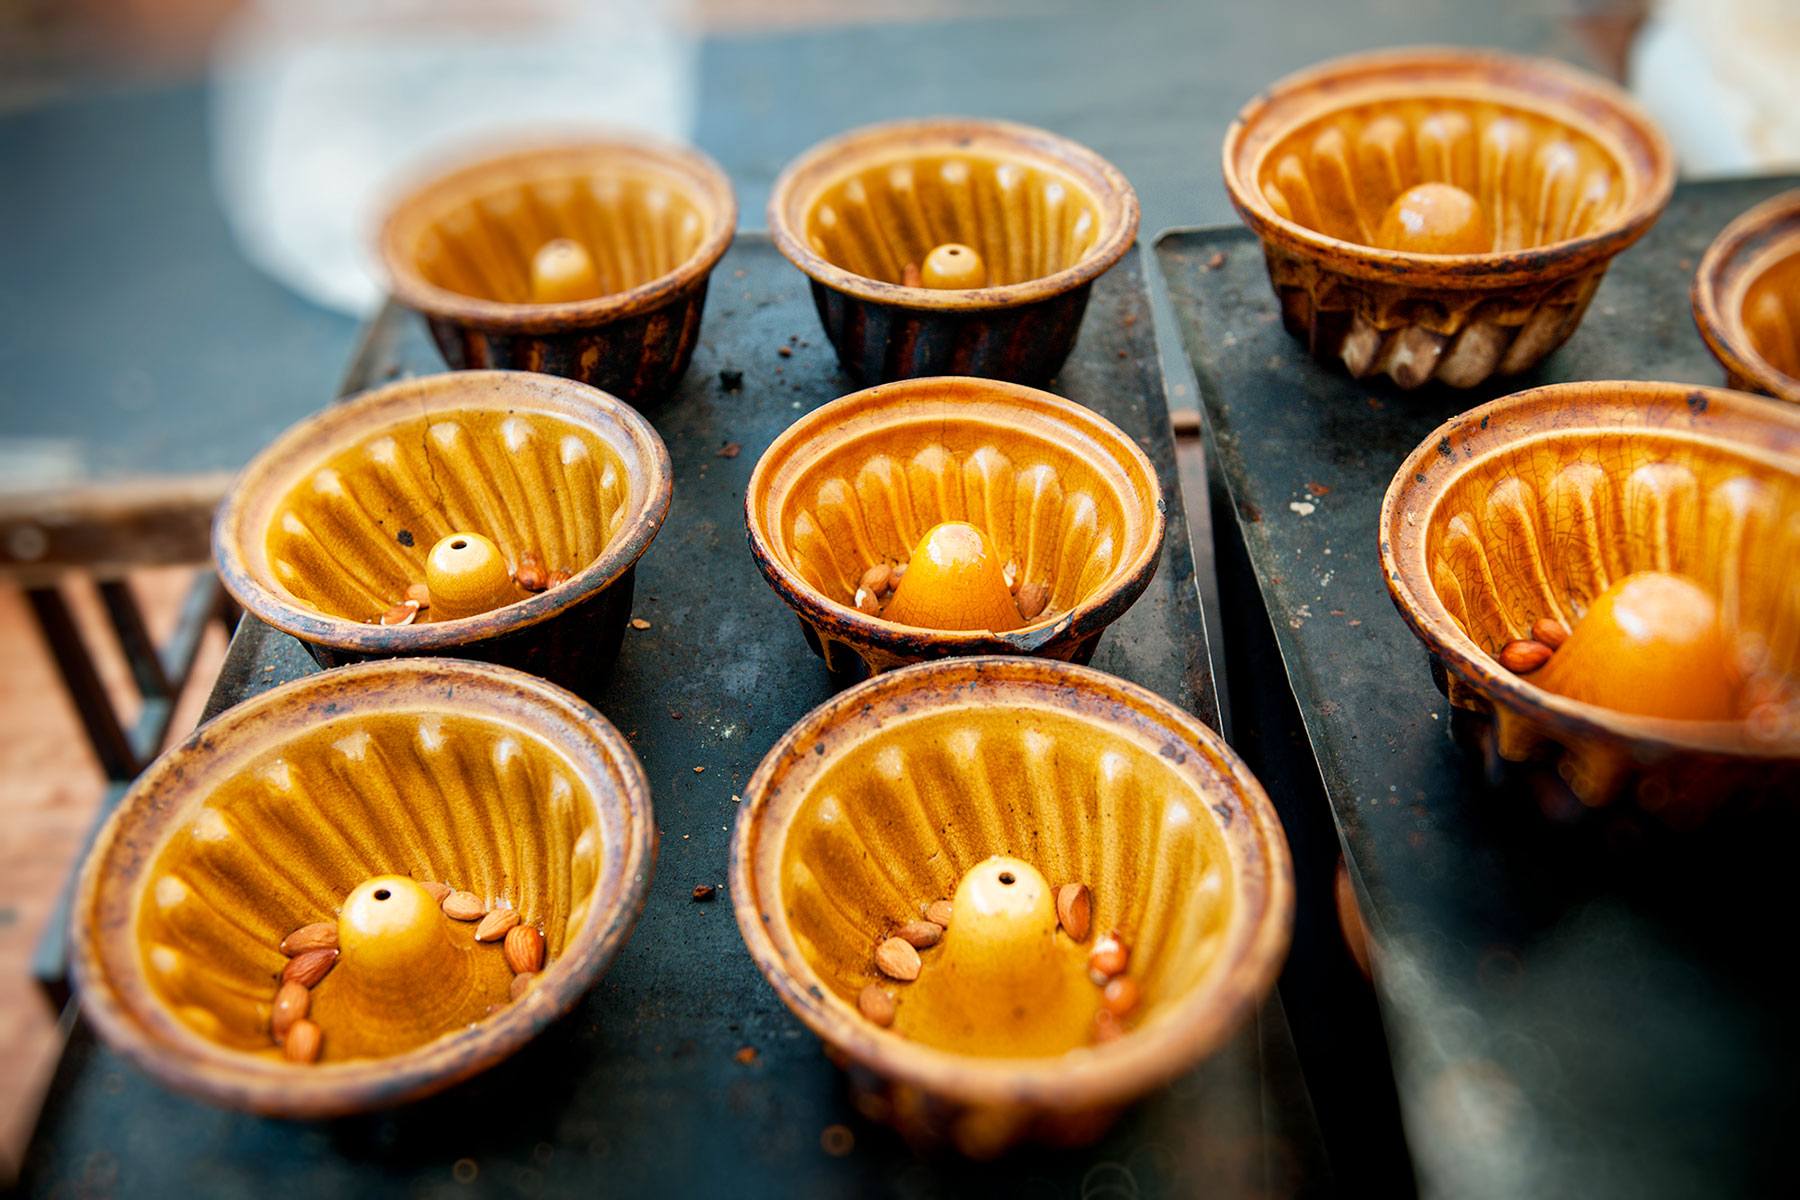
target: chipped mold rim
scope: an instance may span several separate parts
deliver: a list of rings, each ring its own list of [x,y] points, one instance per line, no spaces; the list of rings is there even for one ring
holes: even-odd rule
[[[860,1066],[895,1080],[972,1105],[1021,1105],[1067,1112],[1125,1104],[1177,1076],[1219,1048],[1249,1019],[1278,976],[1290,944],[1294,912],[1292,864],[1283,828],[1262,786],[1222,738],[1198,719],[1143,687],[1087,667],[1046,659],[993,656],[923,663],[874,676],[824,702],[799,720],[769,750],[746,785],[732,836],[729,871],[737,924],[758,968],[783,1001],[816,1035]],[[788,825],[807,790],[831,766],[889,724],[973,704],[1049,709],[1090,722],[1156,753],[1211,801],[1205,807],[1227,848],[1235,901],[1222,947],[1210,973],[1181,999],[1123,1039],[1058,1055],[1028,1058],[985,1058],[944,1051],[872,1025],[854,1006],[827,989],[793,943],[779,895],[779,871]],[[1230,780],[1222,796],[1211,770],[1203,776],[1196,753]]]
[[[1701,337],[1729,375],[1755,384],[1780,400],[1800,403],[1800,381],[1770,364],[1749,336],[1742,318],[1745,295],[1751,284],[1774,263],[1800,253],[1800,188],[1768,198],[1732,220],[1709,245],[1696,270],[1689,295],[1694,319]]]
[[[1445,494],[1465,475],[1531,439],[1637,429],[1695,443],[1728,443],[1735,452],[1772,462],[1800,478],[1800,412],[1744,392],[1678,383],[1626,381],[1580,381],[1547,385],[1504,396],[1460,414],[1433,431],[1403,462],[1385,494],[1378,519],[1380,560],[1389,595],[1405,624],[1446,669],[1490,704],[1514,711],[1560,740],[1589,739],[1624,743],[1645,763],[1675,753],[1695,752],[1750,761],[1783,761],[1800,756],[1800,738],[1763,745],[1746,738],[1742,721],[1689,721],[1627,714],[1546,691],[1504,667],[1477,644],[1446,611],[1432,583],[1425,535]]]
[[[510,149],[459,156],[431,172],[423,172],[392,202],[377,238],[377,252],[396,300],[408,308],[491,333],[528,335],[576,333],[656,310],[697,286],[702,286],[736,235],[737,200],[729,177],[714,159],[696,148],[631,132],[609,130],[562,138],[543,137],[505,142]],[[409,248],[451,207],[474,199],[488,178],[512,178],[516,183],[538,178],[602,172],[609,160],[623,159],[682,181],[707,225],[699,245],[688,258],[668,272],[628,289],[585,300],[552,303],[510,303],[457,292],[430,282],[419,270]]]
[[[668,449],[650,423],[628,404],[597,388],[560,377],[514,371],[464,370],[420,376],[384,385],[322,410],[288,429],[253,459],[232,483],[212,525],[213,557],[226,588],[250,614],[287,634],[336,650],[375,655],[451,652],[466,644],[516,632],[551,619],[604,591],[635,565],[660,530],[671,502],[673,471]],[[274,580],[268,564],[267,534],[276,511],[293,487],[354,441],[415,419],[464,411],[547,414],[597,434],[626,465],[631,495],[626,517],[595,560],[564,583],[495,610],[452,620],[385,627],[328,615],[298,604]]]
[[[645,904],[655,864],[657,840],[648,778],[630,745],[601,713],[566,690],[511,668],[460,660],[422,658],[362,663],[305,676],[229,708],[151,763],[103,824],[81,867],[71,904],[70,953],[72,980],[83,1010],[109,1046],[164,1085],[218,1105],[286,1118],[317,1119],[387,1107],[437,1092],[501,1062],[573,1008],[603,975],[629,937]],[[302,1066],[220,1046],[186,1026],[150,995],[136,941],[136,918],[150,875],[168,839],[208,793],[209,773],[237,767],[305,730],[312,721],[360,713],[420,711],[458,711],[520,730],[549,744],[581,781],[594,809],[606,853],[588,911],[563,955],[547,966],[530,992],[502,1012],[398,1055]]]
[[[1050,131],[1020,123],[994,119],[942,116],[901,120],[858,127],[813,146],[783,168],[772,187],[766,213],[769,233],[779,251],[816,283],[868,302],[903,309],[939,312],[988,312],[1020,307],[1060,295],[1092,282],[1115,264],[1135,241],[1140,219],[1139,201],[1124,174],[1088,147]],[[1015,283],[974,289],[934,289],[887,283],[836,266],[813,249],[805,235],[806,219],[821,194],[849,174],[888,162],[919,155],[970,150],[1000,158],[1033,159],[1076,177],[1095,205],[1100,227],[1093,247],[1077,262],[1055,273]]]
[[[1139,445],[1105,417],[1073,401],[1025,385],[984,378],[939,375],[879,384],[828,402],[794,422],[765,450],[754,468],[745,495],[746,522],[753,560],[773,590],[809,625],[831,631],[837,637],[904,657],[992,654],[1034,654],[1053,642],[1075,641],[1104,629],[1130,608],[1147,588],[1159,565],[1166,536],[1166,504],[1154,466]],[[851,433],[864,437],[883,428],[931,421],[918,406],[936,400],[947,406],[958,419],[978,421],[996,416],[996,410],[1030,413],[1069,442],[1080,442],[1112,455],[1126,476],[1141,482],[1154,504],[1145,506],[1149,525],[1137,554],[1121,564],[1095,594],[1073,608],[1042,617],[1010,632],[933,630],[895,624],[826,597],[807,583],[794,568],[784,538],[770,536],[794,484],[819,452],[830,449],[833,438]]]
[[[1511,288],[1569,274],[1608,260],[1638,240],[1658,218],[1672,195],[1676,173],[1673,151],[1652,118],[1625,92],[1604,79],[1550,59],[1454,46],[1422,46],[1361,53],[1333,59],[1288,75],[1245,104],[1228,129],[1222,148],[1223,177],[1232,205],[1267,248],[1329,260],[1331,269],[1362,280],[1489,291]],[[1576,128],[1605,148],[1626,176],[1627,202],[1600,230],[1579,237],[1506,252],[1450,255],[1391,251],[1327,235],[1275,213],[1259,183],[1265,158],[1293,129],[1343,108],[1381,96],[1385,84],[1388,95],[1452,95],[1505,90],[1507,103],[1537,112]],[[1417,73],[1398,85],[1386,78],[1395,72]]]

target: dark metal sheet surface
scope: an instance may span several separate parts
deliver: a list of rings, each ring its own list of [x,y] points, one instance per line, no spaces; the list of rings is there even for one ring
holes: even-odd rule
[[[1257,241],[1241,228],[1168,232],[1155,249],[1197,379],[1229,507],[1215,505],[1215,522],[1235,518],[1265,610],[1252,615],[1260,630],[1226,619],[1226,644],[1272,632],[1285,676],[1256,683],[1291,687],[1378,950],[1377,981],[1408,1138],[1423,1194],[1463,1196],[1672,1196],[1769,1194],[1790,1170],[1783,1149],[1800,1044],[1778,978],[1797,912],[1784,860],[1795,826],[1792,812],[1741,813],[1697,833],[1677,835],[1623,806],[1589,813],[1568,802],[1541,768],[1510,770],[1490,784],[1478,756],[1457,743],[1422,650],[1395,613],[1379,571],[1377,525],[1380,502],[1399,462],[1442,421],[1482,401],[1524,387],[1565,379],[1647,378],[1718,384],[1722,378],[1690,320],[1686,288],[1707,243],[1736,214],[1797,180],[1750,180],[1681,187],[1657,227],[1615,263],[1575,337],[1534,373],[1467,392],[1432,387],[1409,394],[1314,363],[1283,329]],[[1236,738],[1282,735],[1248,728],[1233,704]]]
[[[828,678],[791,615],[756,573],[745,542],[741,503],[758,454],[799,414],[850,389],[820,333],[804,281],[760,236],[741,236],[715,273],[701,345],[687,378],[672,398],[646,410],[670,448],[677,479],[667,523],[638,569],[636,612],[651,628],[632,632],[599,706],[629,737],[651,778],[661,846],[650,900],[631,940],[606,978],[574,1014],[506,1064],[442,1096],[386,1114],[313,1125],[286,1124],[208,1108],[166,1093],[79,1030],[56,1078],[26,1169],[30,1191],[77,1190],[98,1176],[121,1194],[416,1195],[496,1193],[927,1196],[973,1188],[1004,1195],[1299,1195],[1325,1182],[1317,1135],[1278,1001],[1212,1060],[1139,1106],[1100,1144],[1082,1153],[1029,1154],[994,1168],[916,1159],[897,1137],[860,1119],[814,1038],[783,1007],[744,951],[728,901],[693,902],[695,884],[723,884],[734,793],[778,734],[828,693]],[[1139,682],[1216,723],[1216,701],[1193,576],[1139,251],[1097,283],[1076,351],[1055,389],[1100,411],[1137,438],[1157,467],[1170,510],[1162,566],[1143,598],[1104,636],[1094,665]],[[213,710],[314,668],[296,642],[248,620],[238,634],[213,699]],[[416,318],[390,310],[369,329],[348,386],[441,368]],[[821,1149],[823,1130],[848,1125],[856,1146],[842,1158]],[[751,1066],[735,1061],[744,1046],[757,1051]],[[737,373],[742,387],[727,391],[721,376]]]

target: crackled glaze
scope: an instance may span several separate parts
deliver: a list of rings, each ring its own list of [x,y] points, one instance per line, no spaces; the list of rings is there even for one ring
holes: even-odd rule
[[[1434,433],[1400,468],[1382,510],[1383,563],[1396,604],[1411,626],[1449,669],[1449,698],[1459,706],[1494,712],[1499,755],[1518,761],[1561,748],[1560,768],[1584,801],[1605,803],[1635,779],[1639,799],[1683,822],[1696,819],[1738,791],[1770,786],[1800,763],[1800,712],[1764,723],[1638,717],[1557,696],[1501,667],[1494,656],[1543,617],[1573,628],[1608,588],[1637,571],[1669,572],[1690,578],[1715,599],[1733,678],[1757,674],[1779,688],[1800,683],[1800,591],[1786,565],[1800,555],[1800,415],[1733,392],[1649,383],[1582,383],[1534,389],[1479,407]]]
[[[1099,1136],[1119,1106],[1174,1076],[1217,1047],[1273,981],[1291,928],[1291,871],[1284,837],[1262,790],[1216,734],[1145,690],[1084,668],[1039,659],[975,658],[921,665],[871,679],[807,715],[774,746],[746,787],[733,841],[732,888],[740,927],[765,977],[851,1070],[863,1110],[921,1142],[945,1136],[964,1153],[987,1156],[1024,1137],[1077,1142]],[[894,1030],[880,1029],[857,1013],[856,994],[877,976],[871,954],[879,936],[956,891],[967,872],[998,853],[1031,864],[1049,884],[1083,881],[1091,888],[1094,930],[1119,930],[1145,997],[1131,1033],[1106,1045],[1008,1054],[999,1046],[967,1054],[965,1038],[909,1019],[907,985],[887,983],[899,1012]],[[1010,1009],[992,1006],[968,1019],[1005,1022]]]
[[[799,614],[831,664],[835,646],[846,647],[874,672],[934,654],[1021,651],[1064,657],[1091,653],[1099,630],[1143,590],[1160,554],[1163,528],[1158,484],[1149,462],[1124,433],[1090,411],[1044,392],[997,382],[951,378],[910,381],[866,390],[833,402],[797,422],[771,445],[754,471],[746,501],[753,549],[765,576]],[[906,563],[922,535],[946,520],[966,522],[986,533],[1001,563],[1013,563],[1017,582],[1047,584],[1051,598],[1040,617],[1005,635],[907,629],[854,611],[855,593],[863,572],[878,563]]]
[[[539,147],[485,159],[426,181],[398,202],[383,227],[380,252],[398,300],[424,314],[440,349],[453,368],[521,368],[574,377],[636,401],[661,395],[683,374],[695,347],[709,273],[733,238],[737,207],[728,178],[708,157],[688,148],[635,139],[616,138]],[[577,288],[533,288],[534,259],[558,238],[576,243],[585,259]]]
[[[1403,388],[1434,380],[1461,388],[1532,367],[1573,333],[1612,256],[1641,236],[1666,204],[1674,179],[1673,158],[1659,132],[1623,94],[1604,82],[1551,62],[1476,51],[1428,49],[1379,52],[1340,59],[1283,80],[1242,110],[1224,142],[1225,179],[1235,207],[1261,238],[1286,327],[1320,359],[1341,363],[1355,378],[1386,374]],[[1491,236],[1480,254],[1421,253],[1381,248],[1378,233],[1385,209],[1405,190],[1424,181],[1453,184],[1476,198]]]
[[[1800,191],[1790,191],[1764,201],[1730,223],[1710,245],[1696,272],[1691,296],[1696,324],[1715,357],[1725,366],[1729,385],[1800,403]]]
[[[292,1117],[318,1117],[388,1106],[434,1091],[501,1060],[575,1003],[605,971],[641,911],[655,858],[648,783],[625,740],[599,713],[560,689],[509,669],[444,658],[368,663],[304,677],[234,706],[154,763],[124,797],[83,864],[71,910],[73,974],[86,1016],[109,1043],[171,1086],[221,1104]],[[356,936],[340,933],[341,957],[314,990],[314,1017],[324,1030],[324,1063],[293,1065],[270,1046],[269,1018],[286,936],[303,925],[337,921],[352,889],[383,876],[447,883],[515,909],[544,932],[550,961],[527,996],[473,1025],[443,1021],[476,999],[433,992],[441,978],[413,978],[403,988],[423,1021],[408,1046],[385,1039],[406,1013],[367,1014],[368,1005],[396,1008],[394,980],[358,976]],[[478,962],[472,984],[505,995],[504,964],[493,945],[469,947],[474,926],[448,921],[443,935]]]

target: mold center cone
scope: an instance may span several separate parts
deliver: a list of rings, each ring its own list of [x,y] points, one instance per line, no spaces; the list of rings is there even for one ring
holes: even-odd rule
[[[998,554],[984,532],[964,522],[946,522],[930,529],[913,552],[907,568],[882,615],[893,623],[925,629],[1010,631],[1024,624],[1006,582]]]

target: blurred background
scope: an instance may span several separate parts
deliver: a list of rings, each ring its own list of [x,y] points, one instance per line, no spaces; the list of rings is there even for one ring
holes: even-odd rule
[[[1789,0],[1320,0],[1083,3],[1066,0],[0,0],[0,504],[15,514],[120,494],[189,495],[239,466],[281,429],[328,401],[383,287],[371,270],[372,229],[394,188],[434,162],[516,130],[623,124],[700,145],[733,176],[744,228],[761,228],[769,186],[785,162],[815,141],[869,121],[939,112],[997,116],[1044,126],[1089,145],[1124,170],[1141,196],[1145,243],[1163,228],[1233,221],[1219,178],[1218,147],[1234,111],[1273,78],[1340,53],[1403,42],[1486,45],[1562,58],[1626,83],[1666,127],[1688,177],[1795,170],[1800,154],[1800,6]],[[0,1184],[12,1175],[60,1044],[59,1013],[29,982],[29,959],[72,862],[119,773],[102,766],[46,646],[49,591],[94,651],[95,685],[129,726],[143,708],[104,594],[83,572],[29,571],[31,544],[12,545],[0,598],[0,1135]],[[194,574],[174,551],[174,564],[131,574],[153,639],[174,628]],[[195,649],[191,678],[160,701],[169,737],[191,730],[225,645],[217,623]],[[1193,409],[1192,379],[1163,329],[1172,405]]]

